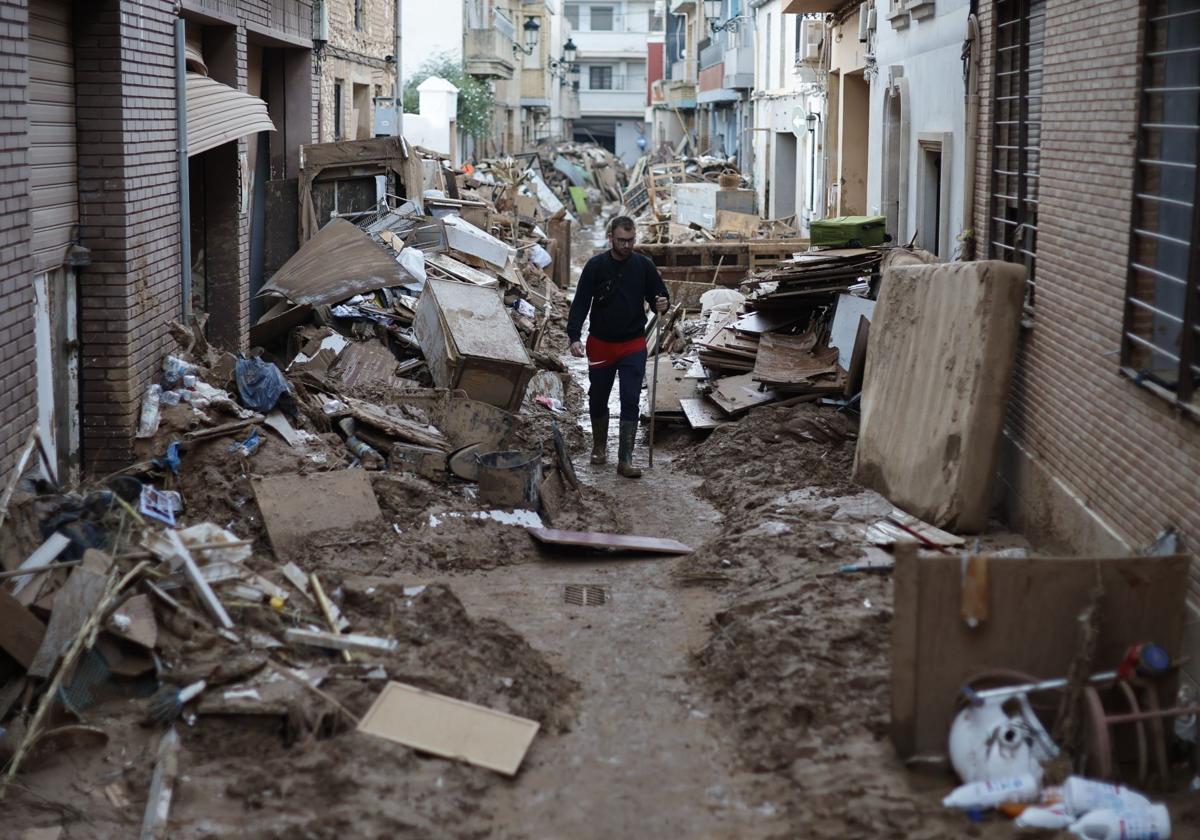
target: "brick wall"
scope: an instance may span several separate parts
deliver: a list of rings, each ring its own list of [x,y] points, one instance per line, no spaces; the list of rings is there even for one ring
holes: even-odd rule
[[[1118,375],[1131,213],[1141,18],[1137,0],[1049,0],[1046,26],[1036,311],[1032,327],[1023,333],[1008,421],[1010,436],[1131,546],[1145,544],[1169,524],[1179,528],[1189,549],[1200,547],[1200,422],[1179,415],[1167,402]],[[993,3],[980,2],[982,52],[980,141],[977,171],[976,218],[980,257],[985,256],[988,225],[991,64],[988,58],[993,38]]]
[[[174,347],[166,329],[171,320],[181,317],[182,295],[178,165],[176,152],[175,65],[174,26],[177,4],[171,0],[103,0],[77,5],[76,40],[81,238],[92,253],[92,265],[80,270],[81,396],[84,470],[100,474],[128,463],[139,404],[145,389],[158,375],[163,356]],[[246,23],[305,39],[311,38],[311,2],[304,0],[189,0],[184,6],[237,24],[236,84],[244,89],[246,81]],[[237,277],[222,293],[236,322],[228,326],[233,346],[244,346],[249,320],[248,267],[249,238],[247,216],[238,213],[231,247],[236,251]],[[230,169],[240,195],[240,171],[235,159]],[[237,153],[245,152],[246,140],[237,143]]]
[[[335,140],[335,80],[343,81],[342,112],[343,139],[356,139],[355,127],[352,117],[354,84],[367,85],[372,98],[377,95],[392,96],[394,80],[394,65],[384,62],[384,57],[394,53],[394,0],[363,0],[362,30],[354,27],[355,0],[326,0],[329,23],[329,41],[322,50],[319,75],[319,87],[321,122],[319,133],[319,143]],[[373,137],[374,109],[373,102],[369,108],[368,125],[372,127],[368,135]],[[419,50],[421,45],[407,44],[406,49]]]
[[[34,303],[32,272],[28,152],[28,109],[26,95],[28,79],[28,16],[26,0],[10,0],[0,5],[0,480],[6,479],[17,455],[36,419],[34,333],[33,329]]]

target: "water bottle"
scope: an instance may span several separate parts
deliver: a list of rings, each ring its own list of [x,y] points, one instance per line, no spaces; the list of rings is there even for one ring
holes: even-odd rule
[[[1157,804],[1141,809],[1120,811],[1101,809],[1090,812],[1068,827],[1070,833],[1088,840],[1167,840],[1170,836],[1170,818],[1165,805]]]
[[[1025,802],[1037,800],[1040,790],[1040,783],[1031,773],[992,781],[975,782],[960,786],[943,799],[943,806],[968,810],[973,810],[989,808],[1008,802]]]

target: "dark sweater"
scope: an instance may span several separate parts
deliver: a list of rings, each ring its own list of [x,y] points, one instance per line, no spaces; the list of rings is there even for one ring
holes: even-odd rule
[[[655,265],[648,257],[635,252],[625,261],[615,260],[610,250],[592,257],[583,269],[569,313],[567,335],[572,342],[580,340],[584,320],[591,311],[589,333],[599,339],[612,342],[628,341],[644,333],[646,323],[645,304],[653,307],[656,296],[669,297],[668,291]]]

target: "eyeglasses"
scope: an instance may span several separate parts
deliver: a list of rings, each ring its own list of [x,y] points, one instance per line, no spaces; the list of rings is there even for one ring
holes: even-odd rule
[[[614,236],[613,239],[614,243],[626,245],[631,245],[635,243],[636,237],[623,238]]]

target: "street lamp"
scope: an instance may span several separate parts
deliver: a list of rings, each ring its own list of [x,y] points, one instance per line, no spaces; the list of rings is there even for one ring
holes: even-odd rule
[[[721,24],[716,22],[722,15],[723,0],[704,0],[705,12],[705,16],[712,34],[722,31],[736,32],[738,27],[741,16],[740,15],[733,17]]]
[[[577,52],[577,48],[572,39],[568,39],[563,48],[563,54],[561,58],[549,60],[549,66],[551,76],[561,78],[565,84],[568,74],[576,78],[579,72],[578,67],[574,62]]]
[[[523,46],[514,42],[513,47],[514,54],[519,51],[527,55],[532,55],[537,45],[540,27],[540,24],[536,18],[532,17],[527,17],[523,26],[525,45]]]

